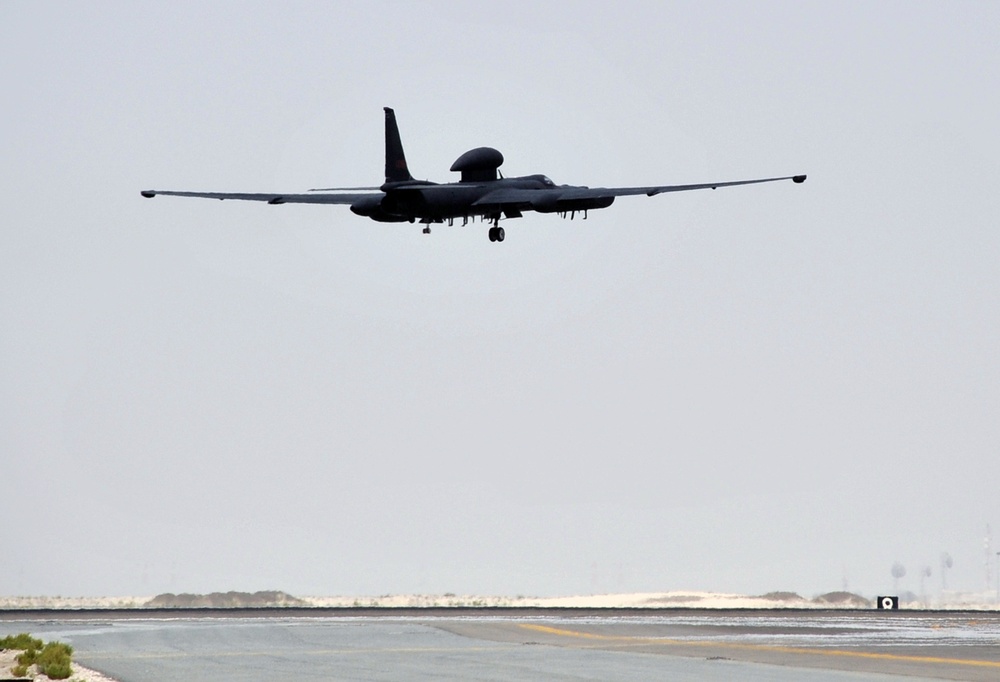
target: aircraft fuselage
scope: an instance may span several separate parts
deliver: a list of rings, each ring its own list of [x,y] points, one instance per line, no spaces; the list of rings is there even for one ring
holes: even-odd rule
[[[562,200],[551,200],[550,195],[539,194],[535,200],[512,202],[492,202],[486,197],[500,190],[542,190],[554,188],[554,183],[542,174],[477,182],[473,181],[442,184],[418,181],[388,182],[380,188],[385,196],[368,198],[351,205],[351,210],[356,214],[385,222],[403,222],[440,223],[461,218],[465,221],[476,218],[494,220],[500,217],[518,217],[524,211],[535,211],[543,213],[572,213],[608,207],[613,203],[615,197],[608,197]],[[564,189],[587,189],[563,185]]]

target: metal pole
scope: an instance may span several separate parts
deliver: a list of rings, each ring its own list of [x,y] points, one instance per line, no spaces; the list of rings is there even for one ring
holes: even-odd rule
[[[997,555],[997,603],[1000,604],[1000,550],[996,553]]]

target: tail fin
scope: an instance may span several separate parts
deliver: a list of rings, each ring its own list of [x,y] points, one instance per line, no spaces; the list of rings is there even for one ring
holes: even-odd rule
[[[394,113],[391,108],[385,107],[385,179],[387,183],[394,182],[408,181],[413,179],[409,173]]]

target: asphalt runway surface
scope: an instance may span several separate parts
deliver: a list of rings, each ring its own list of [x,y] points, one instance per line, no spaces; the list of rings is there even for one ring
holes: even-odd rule
[[[798,679],[822,682],[885,682],[896,679],[1000,680],[1000,613],[964,612],[614,610],[504,613],[495,609],[455,612],[382,610],[294,613],[279,609],[248,612],[0,612],[0,635],[24,632],[73,644],[78,662],[125,682],[197,682],[324,679],[397,681],[429,679],[464,680],[645,680],[787,682]]]

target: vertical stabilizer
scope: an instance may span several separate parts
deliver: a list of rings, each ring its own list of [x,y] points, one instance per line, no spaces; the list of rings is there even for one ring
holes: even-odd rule
[[[413,179],[408,170],[393,109],[385,107],[385,179],[386,183],[408,181]]]

